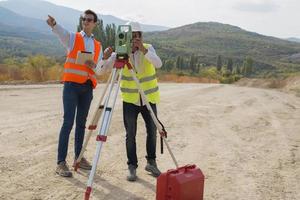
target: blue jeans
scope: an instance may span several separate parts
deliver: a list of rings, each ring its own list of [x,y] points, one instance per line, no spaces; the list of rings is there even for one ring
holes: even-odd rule
[[[76,112],[75,144],[74,142],[75,153],[75,159],[79,156],[82,146],[84,138],[86,121],[90,106],[93,96],[93,90],[91,85],[87,83],[81,84],[70,82],[65,82],[63,90],[63,101],[64,117],[63,124],[60,131],[59,137],[58,148],[58,152],[57,163],[59,163],[66,160],[68,150],[69,136],[73,126],[75,115]]]
[[[128,165],[132,165],[136,167],[138,167],[138,163],[136,151],[136,140],[137,120],[138,114],[141,113],[145,123],[147,135],[146,142],[146,148],[147,154],[146,159],[149,160],[155,160],[156,158],[156,126],[153,121],[151,117],[150,112],[148,111],[146,106],[139,106],[129,103],[123,102],[123,119],[126,132],[126,145],[127,159],[128,159],[127,163]],[[156,116],[157,114],[156,104],[152,104],[150,103],[151,106]]]

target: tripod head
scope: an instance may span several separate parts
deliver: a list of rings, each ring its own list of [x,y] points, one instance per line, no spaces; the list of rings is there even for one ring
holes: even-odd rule
[[[118,61],[119,60],[127,60],[132,50],[132,29],[130,25],[119,25],[118,27],[116,36],[115,40],[115,44],[117,56]]]

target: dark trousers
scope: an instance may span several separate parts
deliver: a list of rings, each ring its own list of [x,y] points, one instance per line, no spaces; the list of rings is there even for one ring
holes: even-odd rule
[[[136,151],[136,140],[137,122],[137,118],[139,113],[141,113],[143,118],[145,122],[146,130],[147,134],[146,145],[147,156],[146,157],[147,160],[155,160],[156,158],[156,127],[146,106],[139,106],[129,103],[123,102],[123,118],[124,124],[126,131],[126,148],[128,161],[127,162],[128,165],[132,165],[136,167],[138,166],[137,162],[138,163]],[[151,106],[156,116],[157,114],[156,104],[152,104],[150,103]]]
[[[81,84],[70,82],[65,82],[63,90],[63,99],[64,117],[63,124],[60,131],[59,137],[58,148],[58,152],[57,163],[61,162],[66,160],[68,150],[69,136],[73,126],[75,115],[76,112],[76,115],[75,142],[74,146],[75,150],[75,159],[79,156],[82,146],[84,138],[86,121],[90,106],[93,96],[93,90],[91,84],[87,83]]]

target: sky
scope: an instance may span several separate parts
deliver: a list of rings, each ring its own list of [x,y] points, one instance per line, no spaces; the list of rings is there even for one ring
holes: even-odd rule
[[[300,38],[300,26],[298,21],[300,18],[300,0],[179,0],[117,0],[91,0],[87,1],[79,0],[46,0],[59,5],[62,5],[80,10],[91,9],[101,14],[110,14],[126,20],[132,20],[147,24],[161,25],[169,27],[175,27],[198,22],[206,22],[213,21],[238,26],[246,30],[256,32],[261,34],[283,38],[292,37],[296,37]]]

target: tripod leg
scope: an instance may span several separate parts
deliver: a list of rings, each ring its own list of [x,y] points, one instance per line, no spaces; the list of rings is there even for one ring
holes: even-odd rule
[[[111,73],[106,85],[103,93],[101,97],[96,110],[94,113],[91,124],[89,125],[88,130],[89,130],[85,138],[84,143],[79,156],[78,157],[75,162],[74,170],[77,171],[80,162],[83,156],[87,146],[92,134],[97,127],[97,124],[99,120],[102,113],[104,107],[102,103],[112,78],[112,73]]]
[[[92,188],[93,180],[95,175],[98,162],[99,162],[100,154],[102,147],[103,142],[105,142],[107,137],[107,134],[111,120],[114,108],[118,93],[119,90],[121,77],[122,69],[120,71],[117,84],[117,87],[114,94],[111,107],[107,107],[110,100],[113,88],[113,84],[114,85],[118,75],[117,73],[118,69],[114,68],[112,81],[109,89],[109,93],[106,98],[104,107],[103,116],[101,122],[101,126],[98,134],[96,139],[97,141],[96,153],[94,157],[91,171],[89,177],[85,194],[85,200],[89,199]]]
[[[134,71],[132,70],[134,69],[130,69],[130,72],[132,76],[138,87],[138,89],[141,95],[142,101],[145,102],[146,106],[149,111],[152,118],[156,126],[160,133],[163,132],[164,132],[163,129],[162,125],[159,122],[159,121],[155,115],[151,107],[143,90],[141,87],[140,83],[136,76]],[[167,141],[165,137],[166,136],[162,137],[163,141],[164,141],[171,156],[175,165],[176,165],[176,168],[178,168],[178,164],[174,155],[171,150],[170,146],[169,146]]]

